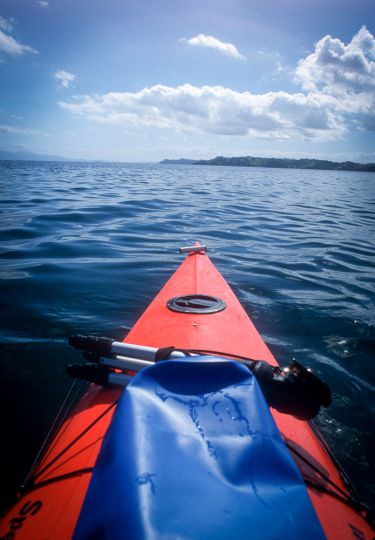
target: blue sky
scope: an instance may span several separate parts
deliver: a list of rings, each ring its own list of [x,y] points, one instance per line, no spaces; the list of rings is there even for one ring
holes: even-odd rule
[[[76,158],[124,161],[157,161],[164,158],[211,158],[217,155],[245,155],[299,157],[375,162],[375,0],[198,0],[149,0],[3,0],[0,4],[0,150],[25,150]]]

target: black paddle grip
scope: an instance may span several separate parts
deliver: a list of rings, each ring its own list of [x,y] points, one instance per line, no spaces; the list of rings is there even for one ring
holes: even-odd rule
[[[69,338],[69,344],[75,348],[81,350],[99,355],[107,356],[111,356],[112,352],[112,344],[114,340],[110,338],[104,337],[91,336],[79,335],[74,335]]]
[[[83,365],[79,364],[71,364],[66,367],[66,372],[69,376],[92,383],[103,386],[108,384],[108,378],[110,371],[106,366],[99,366],[95,364],[87,364]]]

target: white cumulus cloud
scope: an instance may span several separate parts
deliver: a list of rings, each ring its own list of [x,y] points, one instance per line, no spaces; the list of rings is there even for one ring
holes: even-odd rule
[[[315,46],[314,52],[299,62],[296,72],[297,79],[306,91],[324,94],[345,100],[349,109],[365,112],[373,108],[375,104],[375,37],[363,26],[347,45],[337,38],[332,38],[329,34],[321,39]]]
[[[35,49],[27,45],[22,44],[13,37],[12,37],[11,33],[13,29],[12,25],[9,21],[4,18],[0,16],[0,52],[4,52],[11,55],[16,56],[22,55],[27,52],[34,53],[38,53]]]
[[[30,128],[8,125],[0,124],[0,133],[16,134],[21,135],[40,135],[44,133],[40,130]]]
[[[235,59],[246,60],[246,57],[239,52],[237,48],[233,44],[221,41],[215,37],[203,34],[198,35],[189,39],[182,38],[184,39],[181,41],[184,41],[190,45],[195,46],[199,46],[203,47],[212,48]]]
[[[174,87],[156,84],[135,92],[110,92],[105,94],[76,96],[70,101],[60,101],[59,106],[73,114],[79,115],[95,122],[128,126],[150,126],[183,131],[194,131],[222,135],[248,136],[261,138],[298,139],[317,141],[333,140],[344,137],[349,130],[360,129],[375,130],[375,80],[374,75],[375,39],[366,28],[361,28],[348,45],[327,35],[316,44],[314,53],[301,60],[297,65],[296,76],[301,85],[301,91],[292,93],[283,91],[254,94],[250,92],[241,92],[221,86],[196,86],[185,84]]]
[[[2,30],[6,32],[11,32],[12,30],[12,24],[11,22],[0,15],[0,30]]]
[[[250,135],[275,138],[289,138],[297,136],[310,139],[334,138],[342,135],[346,129],[338,113],[325,108],[316,97],[302,94],[290,94],[283,92],[271,92],[260,96],[249,92],[239,92],[220,86],[209,86],[197,87],[187,84],[176,87],[157,85],[146,88],[138,92],[114,92],[101,95],[76,97],[72,103],[60,101],[58,105],[72,113],[83,116],[93,121],[112,124],[152,126],[182,130],[190,130],[223,135]]]
[[[59,70],[55,72],[53,76],[54,76],[55,80],[57,80],[62,87],[66,89],[70,87],[71,84],[75,81],[76,77],[75,75],[71,73],[64,70]]]

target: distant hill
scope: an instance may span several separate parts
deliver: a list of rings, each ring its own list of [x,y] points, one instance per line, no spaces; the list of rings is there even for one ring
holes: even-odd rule
[[[336,162],[325,160],[311,159],[307,158],[301,159],[275,158],[268,158],[245,156],[247,157],[226,157],[220,156],[210,160],[200,160],[193,163],[195,165],[237,166],[246,167],[260,167],[279,168],[302,169],[333,170],[358,171],[375,172],[375,163],[365,164],[354,163],[350,161],[342,162]]]
[[[196,160],[181,158],[179,159],[165,159],[160,162],[160,164],[174,164],[172,165],[179,164],[185,165],[188,164],[195,164],[196,162]]]
[[[0,160],[9,160],[32,161],[75,161],[61,156],[54,155],[50,155],[38,154],[30,152],[24,151],[13,152],[3,151],[0,150]]]

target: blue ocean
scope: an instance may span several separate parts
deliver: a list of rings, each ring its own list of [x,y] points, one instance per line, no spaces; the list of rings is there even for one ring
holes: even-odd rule
[[[274,354],[283,365],[295,358],[311,368],[331,386],[334,403],[315,420],[334,453],[351,478],[362,500],[375,507],[375,474],[373,465],[375,393],[374,347],[375,338],[375,174],[357,172],[143,164],[31,162],[0,162],[0,235],[1,354],[0,358],[2,429],[0,472],[3,501],[23,480],[72,382],[65,374],[65,365],[81,357],[67,345],[68,336],[77,333],[97,334],[122,339],[182,259],[177,248],[198,241],[208,246],[208,254],[228,281]]]

